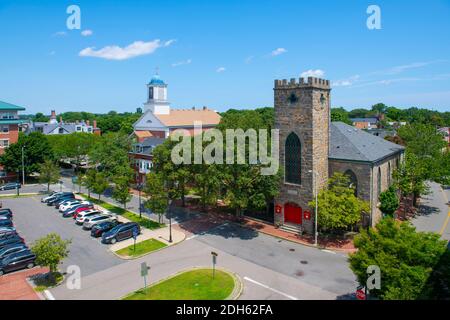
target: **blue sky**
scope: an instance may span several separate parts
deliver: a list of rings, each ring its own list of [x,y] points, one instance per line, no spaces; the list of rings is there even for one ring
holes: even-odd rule
[[[221,111],[231,108],[252,108],[273,105],[273,79],[297,77],[308,71],[333,81],[332,105],[351,108],[368,107],[378,102],[401,107],[419,106],[450,112],[450,0],[406,1],[324,1],[252,1],[248,0],[206,1],[93,1],[16,1],[0,0],[0,100],[25,106],[28,113],[75,111],[106,112],[110,110],[135,111],[146,99],[146,85],[158,66],[161,77],[169,84],[169,99],[175,109],[206,106]],[[381,9],[381,30],[370,30],[366,27],[367,7],[376,3]],[[68,30],[66,8],[74,3],[81,8],[81,30]]]

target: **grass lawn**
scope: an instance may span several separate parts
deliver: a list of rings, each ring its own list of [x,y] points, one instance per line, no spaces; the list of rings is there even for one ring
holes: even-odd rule
[[[235,286],[233,277],[229,274],[220,270],[216,270],[214,280],[212,277],[212,269],[197,269],[182,273],[148,288],[146,290],[142,289],[135,292],[124,298],[124,300],[224,300],[231,294]]]
[[[80,195],[84,197],[90,201],[103,207],[107,210],[118,215],[120,215],[132,221],[137,223],[141,226],[145,228],[153,230],[153,229],[157,229],[163,227],[164,225],[144,217],[141,218],[136,214],[127,210],[104,201],[93,198],[89,198],[86,194],[80,193]]]
[[[138,243],[136,243],[136,247],[134,251],[134,244],[120,250],[116,251],[116,253],[122,256],[126,256],[133,257],[142,255],[159,249],[163,248],[167,246],[166,244],[155,239],[149,239]]]

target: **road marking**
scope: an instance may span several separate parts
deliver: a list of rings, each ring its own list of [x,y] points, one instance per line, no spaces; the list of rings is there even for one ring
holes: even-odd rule
[[[47,296],[48,300],[56,300],[53,295],[52,295],[50,291],[46,290],[44,290],[45,295]]]
[[[321,251],[329,253],[336,254],[336,252],[329,250],[325,249],[321,249]]]
[[[253,283],[265,288],[283,296],[284,296],[292,300],[298,300],[297,298],[288,294],[282,292],[276,289],[270,287],[257,281],[247,277],[243,277],[245,278],[243,279]]]
[[[444,232],[449,222],[450,218],[450,212],[449,212],[445,221],[444,224],[439,232],[439,233],[441,236]]]

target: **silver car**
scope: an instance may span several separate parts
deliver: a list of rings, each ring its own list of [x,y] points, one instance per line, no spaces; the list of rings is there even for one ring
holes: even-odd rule
[[[116,215],[108,214],[98,214],[100,215],[96,215],[88,217],[84,220],[83,225],[83,229],[88,230],[89,230],[95,225],[104,222],[108,222],[117,221],[117,217]]]

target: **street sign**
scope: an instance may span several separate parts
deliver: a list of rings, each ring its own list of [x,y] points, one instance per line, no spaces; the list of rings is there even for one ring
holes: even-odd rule
[[[364,287],[358,287],[358,289],[356,291],[356,298],[359,300],[366,300],[366,296],[365,289]]]
[[[146,262],[142,262],[144,263],[141,263],[141,276],[144,277],[148,275],[148,270],[151,268],[147,266]]]
[[[305,210],[304,212],[304,216],[305,220],[310,220],[311,218],[311,212],[309,210]]]
[[[275,207],[275,213],[277,214],[281,214],[282,210],[282,209],[281,205],[278,205],[278,203]]]
[[[216,252],[212,251],[211,253],[212,257],[213,269],[213,280],[215,277],[215,266],[217,262],[217,258],[218,254]]]
[[[139,233],[137,228],[134,228],[133,231],[133,237],[135,241]]]

